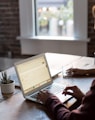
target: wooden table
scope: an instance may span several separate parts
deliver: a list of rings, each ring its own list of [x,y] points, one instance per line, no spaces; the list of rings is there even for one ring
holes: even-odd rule
[[[50,115],[45,107],[39,104],[31,102],[32,101],[26,101],[23,96],[19,88],[16,87],[14,95],[10,96],[12,97],[3,98],[3,97],[0,93],[0,100],[1,98],[0,105],[0,120],[52,120],[52,117],[51,119]],[[87,92],[90,86],[92,81],[95,77],[84,77],[68,78],[63,78],[61,72],[55,79],[54,77],[54,82],[60,82],[62,84],[69,85],[73,84],[71,85],[78,85],[81,90],[83,90],[84,93]],[[80,63],[80,68],[85,67],[83,66],[87,67],[87,65],[90,69],[92,66],[94,67],[94,65],[93,65],[92,64],[93,58],[83,57],[82,56],[80,60],[78,59],[72,63],[74,64],[72,65],[77,65],[73,67],[75,67],[79,66]]]
[[[21,93],[17,93],[19,94],[16,94],[6,100],[4,100],[4,101],[0,103],[0,120],[48,120],[49,118],[47,114],[45,112],[45,108],[42,106],[36,103],[36,104],[30,101],[25,101]]]

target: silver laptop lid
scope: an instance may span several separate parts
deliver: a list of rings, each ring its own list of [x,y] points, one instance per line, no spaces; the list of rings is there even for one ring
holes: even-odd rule
[[[22,91],[25,97],[25,95],[30,95],[28,94],[33,93],[51,84],[52,82],[51,76],[49,70],[45,54],[39,54],[41,55],[37,55],[27,59],[22,60],[14,64],[18,77],[21,87]]]

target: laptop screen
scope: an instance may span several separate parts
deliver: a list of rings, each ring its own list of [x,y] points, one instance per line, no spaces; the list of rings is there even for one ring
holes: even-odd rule
[[[34,57],[32,58],[31,56],[31,59],[27,59],[19,63],[18,63],[15,65],[16,69],[21,85],[22,88],[24,93],[25,94],[29,93],[31,90],[31,92],[38,88],[39,87],[50,82],[51,81],[51,77],[49,72],[48,69],[47,63],[45,57],[46,56],[41,56],[39,57]]]

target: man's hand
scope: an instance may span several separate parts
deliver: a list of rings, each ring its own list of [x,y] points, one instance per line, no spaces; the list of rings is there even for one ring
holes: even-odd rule
[[[40,91],[38,94],[37,99],[44,103],[44,105],[47,99],[48,99],[50,95],[53,95],[47,91]]]
[[[75,68],[71,68],[66,71],[67,75],[71,76],[80,75],[81,76],[82,75],[86,75],[87,73],[87,71],[82,69]]]
[[[74,97],[78,100],[82,100],[82,99],[84,96],[83,92],[76,86],[69,86],[65,88],[62,94],[69,95],[73,96]]]

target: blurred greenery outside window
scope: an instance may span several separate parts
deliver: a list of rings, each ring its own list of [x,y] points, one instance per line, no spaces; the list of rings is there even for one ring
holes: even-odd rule
[[[39,36],[73,36],[74,21],[73,18],[73,0],[63,0],[63,3],[55,4],[53,4],[56,3],[56,1],[54,0],[50,0],[53,1],[54,3],[51,2],[48,0],[44,0],[47,2],[43,5],[42,3],[41,5],[41,0],[36,0],[35,4],[36,6],[36,13],[35,11],[36,19],[36,25],[35,23],[36,29],[36,35]]]

